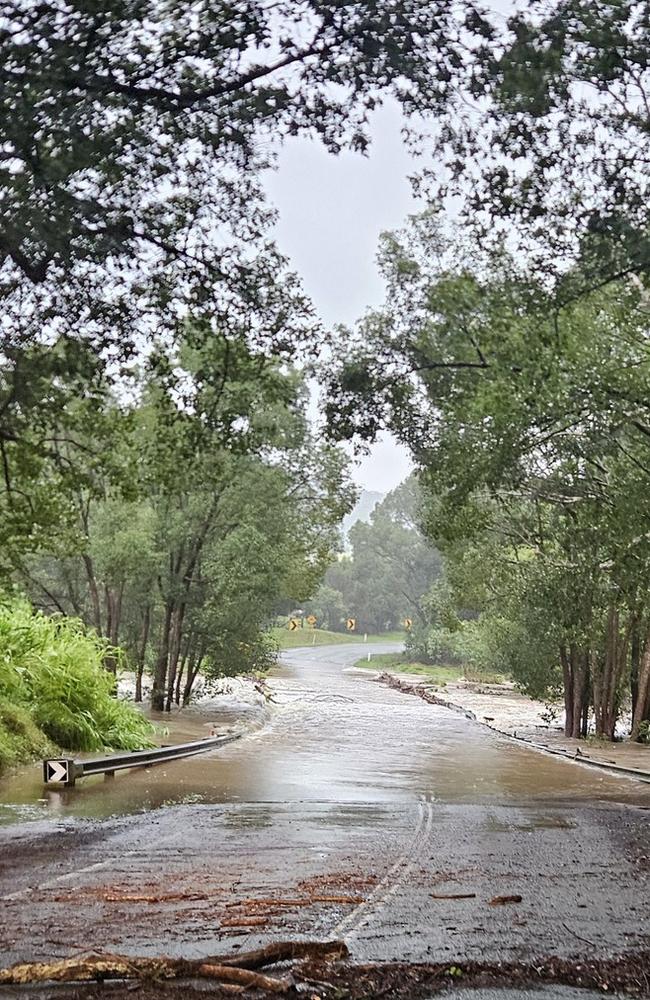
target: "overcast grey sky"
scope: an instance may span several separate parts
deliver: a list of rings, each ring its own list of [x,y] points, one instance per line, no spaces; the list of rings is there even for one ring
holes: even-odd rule
[[[388,103],[375,114],[371,129],[372,145],[367,157],[347,152],[335,157],[327,153],[319,143],[302,138],[289,141],[280,153],[278,171],[267,174],[267,191],[280,213],[277,234],[280,246],[289,257],[324,322],[329,326],[339,323],[352,325],[368,307],[383,302],[384,290],[375,261],[380,232],[401,226],[408,215],[422,208],[412,197],[408,176],[415,166],[407,154],[400,135],[401,115],[399,107],[393,102]],[[412,468],[407,450],[388,436],[377,444],[356,470],[355,479],[361,487],[386,492],[399,484]],[[516,6],[516,0],[488,0],[487,6],[503,20]]]
[[[289,141],[281,152],[277,171],[268,175],[266,185],[270,198],[279,211],[278,242],[299,274],[323,321],[329,326],[339,323],[353,325],[369,306],[379,305],[384,299],[384,287],[376,263],[378,239],[382,230],[398,228],[418,207],[412,196],[407,176],[414,169],[400,137],[401,116],[398,107],[391,103],[377,111],[372,124],[372,145],[369,156],[345,152],[337,157],[328,154],[319,143],[302,138]],[[410,471],[411,465],[407,449],[387,437],[376,445],[355,471],[355,481],[364,488],[386,492],[398,485]]]

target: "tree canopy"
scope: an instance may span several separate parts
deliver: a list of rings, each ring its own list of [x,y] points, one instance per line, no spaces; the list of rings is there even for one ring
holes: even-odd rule
[[[648,716],[650,655],[647,534],[649,457],[647,304],[644,288],[628,280],[606,286],[557,309],[555,299],[530,273],[520,272],[502,253],[486,268],[465,256],[457,261],[429,215],[384,241],[384,265],[389,285],[387,305],[362,321],[347,358],[334,370],[330,407],[340,433],[373,435],[379,427],[390,427],[414,452],[424,493],[422,523],[426,534],[444,549],[451,592],[444,600],[481,618],[492,655],[536,695],[553,690],[563,676],[568,733],[579,735],[588,706],[593,706],[597,731],[612,738],[624,698],[624,680],[632,682],[633,733]],[[472,621],[464,630],[469,639],[477,627]]]

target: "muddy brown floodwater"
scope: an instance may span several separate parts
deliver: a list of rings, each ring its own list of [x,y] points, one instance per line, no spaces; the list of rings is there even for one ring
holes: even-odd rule
[[[71,790],[44,794],[37,769],[25,769],[0,785],[0,952],[7,961],[68,955],[86,941],[88,926],[105,949],[135,954],[209,955],[282,937],[343,937],[356,959],[368,961],[529,961],[544,955],[593,957],[628,952],[648,946],[647,910],[649,785],[537,753],[508,740],[457,713],[425,703],[375,682],[365,673],[348,670],[361,651],[358,645],[289,651],[270,680],[274,702],[265,722],[222,750],[141,771],[118,773],[114,780],[86,779]],[[195,714],[184,724],[183,737],[205,733],[205,723],[233,724],[214,711],[209,720]],[[367,646],[366,652],[388,651],[391,646]]]
[[[287,801],[384,802],[423,798],[441,802],[533,802],[550,798],[575,801],[650,802],[650,787],[531,752],[452,712],[420,704],[371,680],[361,672],[345,670],[361,653],[360,647],[340,646],[284,653],[284,665],[274,671],[270,684],[274,697],[266,724],[257,723],[242,740],[218,752],[120,774],[110,782],[100,777],[83,779],[73,790],[44,790],[39,765],[21,769],[0,784],[0,822],[48,816],[108,817],[182,803],[260,802]],[[230,707],[223,712],[213,707],[170,720],[170,742],[206,735],[206,722],[238,728]],[[363,647],[363,653],[396,648],[391,646]]]

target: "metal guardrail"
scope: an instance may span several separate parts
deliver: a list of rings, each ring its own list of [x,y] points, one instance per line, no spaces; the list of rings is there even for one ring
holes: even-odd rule
[[[199,754],[241,738],[242,733],[208,738],[192,742],[83,760],[77,760],[73,758],[61,758],[47,759],[43,761],[43,780],[46,785],[61,784],[72,788],[77,779],[96,774],[112,775],[118,770],[139,767],[146,767],[159,763]]]

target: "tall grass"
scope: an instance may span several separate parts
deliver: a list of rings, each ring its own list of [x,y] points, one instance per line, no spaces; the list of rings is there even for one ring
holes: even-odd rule
[[[102,665],[110,647],[75,618],[49,617],[34,611],[27,602],[18,600],[0,601],[0,699],[3,704],[21,707],[45,736],[60,746],[73,750],[96,750],[106,747],[130,750],[149,745],[152,727],[132,706],[113,697],[113,678]]]
[[[45,756],[55,751],[55,747],[33,720],[27,708],[0,699],[0,770],[5,766],[16,764],[30,759],[36,756]]]

